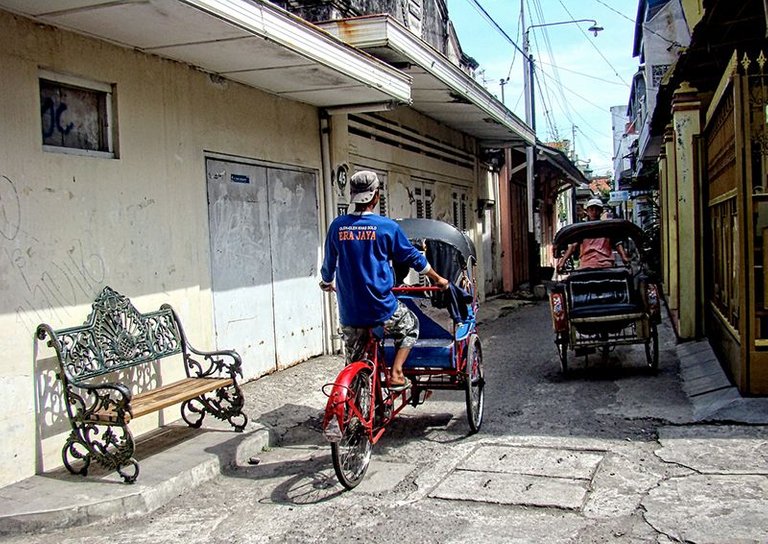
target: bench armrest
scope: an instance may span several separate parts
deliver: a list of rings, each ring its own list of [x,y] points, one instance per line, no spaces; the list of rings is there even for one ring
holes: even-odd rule
[[[184,353],[185,366],[188,376],[193,377],[211,377],[225,375],[235,380],[237,376],[242,377],[242,361],[240,356],[235,350],[202,351],[196,349],[187,343],[187,352]]]
[[[76,409],[72,415],[76,419],[103,421],[107,419],[119,422],[128,421],[133,417],[131,405],[132,393],[128,387],[119,381],[114,383],[96,384],[80,383],[70,384],[67,394],[70,405]],[[76,387],[88,393],[82,396],[76,392]]]
[[[183,353],[185,369],[188,377],[202,378],[207,377],[220,377],[225,374],[236,382],[236,376],[243,377],[241,356],[233,350],[204,351],[195,349],[188,341],[180,320],[174,309],[168,304],[163,304],[160,309],[171,311],[183,345]]]

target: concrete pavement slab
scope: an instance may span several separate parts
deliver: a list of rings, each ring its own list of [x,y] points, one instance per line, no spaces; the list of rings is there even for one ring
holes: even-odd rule
[[[683,390],[691,397],[715,391],[732,388],[732,384],[722,372],[711,374],[703,375],[693,379],[688,379],[683,382]]]
[[[768,541],[768,477],[753,475],[693,475],[685,477],[673,478],[662,482],[650,492],[642,502],[646,521],[658,531],[666,535],[676,542],[694,542],[698,544],[717,543],[763,543]]]
[[[718,421],[757,425],[768,425],[768,398],[744,398],[738,395],[729,402],[722,405],[715,411],[710,412],[708,419],[712,421]]]
[[[555,478],[517,474],[497,473],[457,470],[448,476],[429,496],[435,498],[527,506],[552,507],[578,511],[585,502],[590,482],[581,479]]]
[[[681,427],[662,427],[659,431],[659,442],[663,446],[654,453],[668,463],[676,463],[701,473],[712,474],[758,474],[768,476],[768,427],[760,426],[712,426],[701,425]]]
[[[141,460],[141,477],[134,485],[124,484],[116,473],[102,472],[87,478],[60,470],[26,479],[18,484],[0,489],[0,534],[42,531],[115,519],[127,519],[151,512],[186,490],[192,489],[220,474],[222,466],[235,463],[238,450],[244,455],[250,449],[259,449],[266,444],[265,434],[258,433],[255,437],[237,433],[211,430],[189,434],[185,428],[179,431],[188,438]]]
[[[604,451],[597,452],[566,449],[519,447],[487,445],[479,448],[457,467],[461,470],[479,471],[491,473],[495,472],[588,480],[592,478],[598,465],[605,455]]]

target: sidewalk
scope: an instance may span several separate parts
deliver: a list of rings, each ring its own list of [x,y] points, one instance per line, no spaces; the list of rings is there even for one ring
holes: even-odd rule
[[[181,422],[174,423],[139,441],[136,452],[141,471],[137,483],[126,486],[117,475],[92,467],[87,478],[71,475],[63,469],[29,478],[0,490],[0,535],[42,531],[141,516],[156,510],[177,496],[193,489],[234,467],[257,461],[261,452],[277,445],[286,446],[319,429],[325,400],[320,388],[337,373],[343,362],[338,356],[322,356],[244,385],[247,402],[246,411],[251,419],[245,433],[234,433],[224,424],[206,419],[203,429],[190,429]],[[676,347],[683,387],[692,404],[695,422],[768,424],[768,398],[743,399],[728,381],[705,340],[681,344]],[[481,322],[494,320],[531,302],[499,297],[487,301],[482,305]]]

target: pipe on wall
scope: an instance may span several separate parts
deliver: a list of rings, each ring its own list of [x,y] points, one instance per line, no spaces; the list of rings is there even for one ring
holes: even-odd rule
[[[320,128],[321,162],[323,186],[323,210],[321,224],[323,235],[320,239],[324,240],[328,227],[335,217],[332,172],[330,153],[330,129],[329,115],[326,111],[321,109],[319,113],[320,117]],[[339,350],[338,341],[333,333],[335,324],[334,297],[333,293],[324,293],[323,298],[324,318],[325,322],[324,333],[324,353],[334,353]]]

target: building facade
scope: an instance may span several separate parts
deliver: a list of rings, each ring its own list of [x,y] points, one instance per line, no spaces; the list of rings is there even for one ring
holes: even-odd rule
[[[394,217],[429,216],[464,227],[484,254],[479,267],[489,289],[494,289],[494,202],[498,170],[482,151],[487,145],[531,141],[530,130],[455,64],[396,22],[396,36],[384,37],[411,57],[412,73],[356,46],[268,3],[219,0],[128,2],[62,0],[53,11],[45,1],[0,0],[0,63],[4,67],[0,157],[0,223],[3,350],[10,362],[2,371],[4,443],[0,448],[0,486],[61,465],[60,453],[68,428],[53,352],[33,335],[43,321],[56,329],[82,323],[93,299],[107,285],[129,297],[141,312],[169,303],[177,310],[192,342],[200,348],[235,348],[243,358],[244,379],[250,380],[339,347],[334,303],[316,287],[325,229],[334,216],[347,210],[349,176],[360,167],[378,171],[384,183],[382,212]],[[130,422],[137,436],[178,418],[177,406]],[[415,97],[421,78],[438,89],[446,104],[432,111]],[[181,366],[154,365],[152,379],[162,384],[180,378]],[[129,374],[123,379],[139,392],[139,381]],[[448,99],[459,90],[465,93],[461,104]],[[442,72],[424,74],[419,61]]]
[[[655,108],[649,113],[651,138],[661,138],[658,165],[661,212],[662,274],[667,302],[678,337],[683,340],[706,336],[735,385],[746,395],[768,395],[768,341],[765,260],[764,182],[766,175],[765,117],[766,7],[760,0],[748,0],[737,5],[717,0],[681,2],[691,40],[659,85]]]

